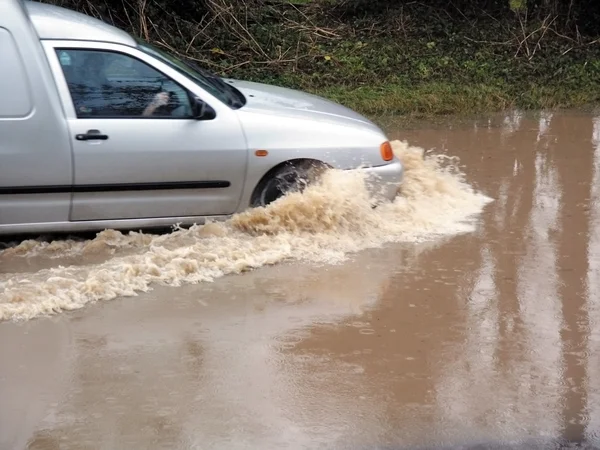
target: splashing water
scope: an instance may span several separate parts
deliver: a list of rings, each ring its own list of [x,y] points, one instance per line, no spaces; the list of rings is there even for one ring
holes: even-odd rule
[[[211,222],[159,236],[133,232],[126,235],[114,230],[102,231],[94,240],[82,241],[66,240],[47,243],[30,240],[0,252],[0,258],[42,255],[58,258],[86,253],[107,252],[113,256],[99,265],[55,267],[28,274],[14,274],[6,281],[0,281],[0,320],[30,319],[40,315],[81,308],[88,303],[147,291],[156,283],[174,286],[209,281],[228,274],[234,274],[291,259],[323,263],[338,263],[350,253],[392,242],[418,242],[439,236],[473,231],[473,217],[492,199],[474,191],[458,168],[455,160],[443,155],[425,155],[423,149],[409,146],[406,142],[393,141],[393,149],[405,166],[405,178],[394,201],[372,208],[363,175],[359,172],[331,170],[325,173],[319,183],[311,186],[301,193],[290,194],[263,208],[250,209],[223,222]],[[126,249],[137,250],[127,255]]]

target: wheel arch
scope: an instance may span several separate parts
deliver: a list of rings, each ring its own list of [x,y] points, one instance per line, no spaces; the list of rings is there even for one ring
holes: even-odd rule
[[[298,167],[311,164],[323,166],[327,168],[334,168],[331,165],[321,160],[310,158],[298,158],[294,159],[286,160],[277,164],[268,170],[261,178],[254,188],[250,198],[250,204],[251,206],[255,205],[262,190],[270,179],[279,171],[286,167]]]

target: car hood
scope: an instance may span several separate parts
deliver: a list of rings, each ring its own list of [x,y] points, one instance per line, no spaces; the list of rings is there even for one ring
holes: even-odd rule
[[[266,84],[230,79],[224,80],[242,92],[246,98],[247,102],[243,109],[264,113],[322,120],[328,119],[338,122],[360,123],[376,128],[375,124],[363,116],[352,110],[336,103],[317,96],[300,91]]]

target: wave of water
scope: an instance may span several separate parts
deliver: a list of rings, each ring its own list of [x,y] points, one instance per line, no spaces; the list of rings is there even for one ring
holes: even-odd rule
[[[255,208],[236,215],[224,222],[213,222],[160,235],[133,232],[126,234],[113,230],[102,231],[92,240],[63,240],[51,242],[28,240],[0,252],[1,259],[43,256],[55,258],[58,264],[62,259],[103,252],[109,255],[104,262],[88,265],[58,265],[32,273],[17,273],[0,279],[0,320],[19,320],[81,308],[91,302],[102,301],[150,290],[153,284],[177,286],[187,283],[208,282],[225,275],[235,274],[288,260],[299,260],[323,263],[336,263],[344,260],[348,254],[392,242],[418,242],[439,236],[473,231],[475,217],[491,199],[471,187],[453,159],[444,155],[425,154],[424,150],[400,141],[393,141],[394,152],[405,165],[405,178],[394,201],[372,208],[364,178],[360,172],[331,170],[325,173],[320,182],[299,193],[290,194],[263,208]]]

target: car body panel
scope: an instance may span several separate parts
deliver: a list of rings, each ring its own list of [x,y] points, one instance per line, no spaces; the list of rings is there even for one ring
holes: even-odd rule
[[[295,118],[328,121],[338,124],[342,122],[351,125],[365,125],[378,132],[378,127],[365,117],[350,109],[321,97],[293,89],[270,85],[262,83],[244,81],[232,79],[225,80],[241,91],[247,97],[247,104],[243,109],[268,115],[284,115],[289,118]]]
[[[344,122],[335,124],[328,121],[318,121],[307,119],[291,118],[281,115],[275,115],[266,120],[264,115],[258,112],[243,108],[238,114],[246,135],[249,148],[256,150],[267,150],[268,156],[258,157],[250,153],[246,185],[239,209],[248,208],[254,189],[262,178],[274,167],[291,160],[310,159],[322,162],[333,168],[346,170],[361,167],[385,166],[392,163],[396,163],[398,183],[402,178],[402,167],[396,158],[390,162],[383,161],[379,147],[387,138],[381,131],[366,124],[362,126],[351,126]]]
[[[3,66],[0,93],[4,107],[0,109],[0,228],[9,229],[12,224],[19,223],[68,220],[71,197],[70,193],[60,192],[48,192],[43,196],[27,193],[27,188],[32,186],[69,186],[72,182],[72,157],[67,126],[58,97],[58,93],[52,77],[48,76],[49,68],[38,38],[28,19],[26,11],[20,2],[4,0],[0,3],[0,54]],[[28,97],[29,105],[24,109],[10,101],[15,92],[23,102],[23,91]]]
[[[109,135],[109,140],[100,142],[86,142],[74,141],[74,159],[75,179],[71,220],[94,220],[145,217],[228,214],[237,210],[246,172],[247,152],[241,128],[222,120],[201,122],[192,120],[158,120],[154,123],[141,119],[128,120],[126,124],[120,119],[95,119],[85,123],[80,120],[69,121],[72,135],[86,132],[91,129],[97,129]],[[107,190],[87,192],[81,186],[98,186],[105,185]],[[145,189],[128,189],[132,185],[145,185],[150,185]],[[192,187],[185,189],[175,188],[178,182]],[[181,136],[188,137],[182,141]]]

